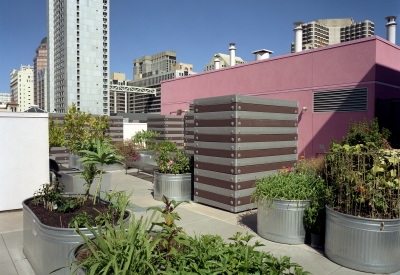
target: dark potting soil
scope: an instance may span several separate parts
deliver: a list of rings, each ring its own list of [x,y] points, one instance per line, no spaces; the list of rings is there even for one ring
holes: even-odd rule
[[[56,210],[50,211],[45,208],[42,201],[37,206],[32,200],[27,203],[27,205],[33,212],[42,223],[49,226],[63,228],[68,228],[68,224],[71,220],[74,217],[78,214],[84,212],[92,216],[93,220],[99,215],[99,211],[101,213],[105,213],[107,209],[107,205],[103,203],[97,203],[93,206],[93,201],[89,199],[85,202],[83,206],[76,210],[72,212],[65,213],[63,212],[59,212]],[[94,210],[97,209],[98,211]]]

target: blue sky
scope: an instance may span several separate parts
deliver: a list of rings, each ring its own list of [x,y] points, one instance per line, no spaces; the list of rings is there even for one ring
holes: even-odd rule
[[[175,50],[177,54],[177,61],[194,64],[194,72],[201,72],[215,53],[228,53],[229,42],[236,42],[236,55],[247,61],[255,60],[252,51],[264,48],[274,51],[273,57],[290,52],[290,44],[293,40],[293,22],[298,21],[308,22],[319,19],[332,18],[353,18],[356,22],[369,19],[375,23],[375,34],[386,38],[385,17],[389,15],[400,16],[400,0],[242,0],[166,0],[110,0],[110,72],[124,72],[128,79],[132,79],[133,59],[155,54],[165,50]],[[0,0],[0,92],[9,92],[9,74],[12,69],[18,69],[21,63],[33,65],[35,51],[43,37],[47,36],[46,0],[20,0],[16,1]],[[398,18],[397,35],[397,44],[400,45],[400,18]]]

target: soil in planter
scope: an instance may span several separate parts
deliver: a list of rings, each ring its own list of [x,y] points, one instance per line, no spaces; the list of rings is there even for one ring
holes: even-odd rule
[[[72,212],[65,213],[63,212],[59,212],[56,210],[50,211],[43,207],[43,202],[41,202],[36,206],[32,199],[27,205],[33,212],[42,223],[49,226],[63,228],[68,228],[68,225],[72,218],[78,214],[84,212],[92,216],[93,220],[101,213],[105,213],[107,209],[107,205],[103,203],[96,203],[94,206],[92,200],[87,200],[82,207]],[[98,211],[94,210],[97,209]]]

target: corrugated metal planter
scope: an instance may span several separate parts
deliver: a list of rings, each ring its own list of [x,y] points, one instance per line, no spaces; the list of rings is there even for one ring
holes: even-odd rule
[[[154,199],[161,201],[164,195],[170,199],[173,199],[177,201],[191,200],[193,191],[192,177],[192,173],[182,174],[167,174],[159,173],[158,171],[154,171]]]
[[[306,206],[311,202],[302,200],[297,201],[291,200],[284,200],[274,199],[272,202],[258,203],[257,220],[257,234],[264,238],[276,242],[290,244],[304,244],[305,240],[305,228],[303,224],[303,218]]]
[[[361,271],[375,273],[392,273],[400,270],[400,219],[374,219],[358,217],[341,213],[326,207],[325,253],[329,259],[342,266]]]
[[[72,169],[83,170],[84,168],[82,163],[77,160],[81,158],[81,156],[74,154],[69,154],[69,161],[68,159],[69,168]]]
[[[27,205],[28,202],[34,198],[29,198],[22,202],[23,208],[23,252],[36,274],[47,274],[61,267],[69,266],[70,262],[69,258],[71,252],[76,245],[83,242],[83,238],[77,234],[73,228],[59,228],[45,225],[39,221],[37,217]],[[69,268],[64,268],[52,274],[59,275],[70,275],[71,272]],[[85,229],[81,231],[89,237],[93,237],[89,230]],[[123,222],[128,222],[131,216],[130,211],[128,216]]]
[[[79,176],[81,173],[81,171],[61,171],[60,173],[62,176],[62,183],[64,187],[64,193],[80,194],[84,194],[86,189],[85,180]],[[100,197],[102,198],[106,197],[104,192],[110,192],[111,178],[111,173],[104,172],[102,176],[101,186],[100,193]],[[96,190],[97,186],[97,182],[100,176],[96,176],[93,182],[89,191],[89,195],[93,195]]]

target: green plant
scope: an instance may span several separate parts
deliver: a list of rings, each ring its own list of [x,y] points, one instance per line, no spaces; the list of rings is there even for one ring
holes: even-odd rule
[[[95,192],[93,196],[93,203],[96,203],[97,196],[99,193],[104,167],[104,165],[109,165],[118,163],[123,164],[121,161],[123,157],[116,154],[116,151],[106,138],[103,140],[99,139],[95,139],[90,141],[91,145],[93,149],[92,151],[88,150],[82,150],[78,152],[84,156],[78,160],[82,162],[85,166],[85,168],[89,165],[99,165],[99,176],[97,186]],[[91,189],[89,183],[87,188]]]
[[[125,166],[126,173],[127,175],[128,166],[128,162],[137,161],[140,159],[140,154],[138,154],[137,150],[136,150],[134,142],[132,140],[126,139],[127,140],[120,141],[116,143],[115,144],[116,152],[123,157],[123,161]]]
[[[37,191],[34,194],[34,202],[37,206],[40,202],[43,202],[43,206],[50,211],[56,210],[58,207],[62,202],[62,194],[61,196],[62,189],[58,185],[52,184],[43,184],[41,188]]]
[[[86,212],[82,212],[77,214],[69,221],[68,226],[70,228],[75,228],[76,226],[79,228],[81,228],[85,226],[90,226],[91,228],[94,224],[93,217],[87,213]]]
[[[193,158],[186,155],[185,151],[182,149],[178,149],[176,145],[169,141],[165,141],[157,144],[155,150],[156,150],[154,158],[159,168],[158,170],[160,173],[171,174],[181,174],[188,173],[192,172],[193,168]]]
[[[77,222],[75,222],[75,227],[77,232],[84,240],[84,244],[78,251],[76,256],[78,260],[71,264],[71,267],[75,266],[72,271],[75,272],[78,267],[82,267],[87,270],[87,274],[156,274],[159,259],[162,255],[155,253],[159,240],[157,237],[150,240],[147,229],[154,218],[155,212],[150,218],[143,221],[143,216],[139,220],[135,220],[134,213],[128,226],[123,223],[123,218],[126,208],[122,207],[119,214],[119,219],[117,225],[107,220],[103,226],[97,225],[96,229],[91,228],[89,223],[85,225],[95,238],[90,239],[80,230]],[[82,253],[87,254],[84,259],[79,260]]]
[[[256,181],[255,188],[251,198],[258,203],[273,199],[296,200],[311,200],[315,195],[315,191],[317,188],[324,187],[324,180],[314,172],[310,171],[300,173],[290,167],[282,170],[277,174],[269,175]]]
[[[52,115],[50,115],[49,120],[49,126],[48,124],[49,130],[49,149],[50,151],[52,147],[60,147],[64,146],[65,142],[65,133],[64,129],[56,119],[55,121]]]
[[[342,138],[341,145],[349,144],[347,145],[354,146],[360,144],[365,145],[370,142],[374,143],[377,148],[387,149],[391,148],[387,140],[390,135],[389,129],[382,128],[380,132],[377,117],[368,124],[366,119],[362,122],[355,122],[350,119],[350,124],[347,137]]]
[[[108,116],[100,116],[94,117],[89,113],[87,113],[77,110],[76,106],[77,105],[73,104],[68,107],[68,112],[65,116],[63,124],[63,128],[65,132],[65,144],[72,154],[77,154],[79,151],[84,149],[84,145],[86,141],[94,139],[98,139],[102,140],[104,139],[111,140],[111,137],[107,135],[107,131],[109,128],[108,120],[109,120]]]
[[[326,157],[327,181],[329,188],[329,199],[331,207],[336,210],[346,214],[370,218],[384,218],[389,219],[400,218],[400,150],[392,149],[379,149],[373,142],[367,142],[365,145],[361,144],[351,146],[347,144],[343,145],[332,143],[330,152]]]
[[[170,259],[166,268],[166,274],[234,274],[305,274],[311,274],[305,271],[298,264],[290,262],[290,258],[286,256],[278,259],[266,252],[255,250],[259,247],[263,245],[257,241],[252,245],[248,244],[255,235],[237,233],[232,237],[228,239],[233,242],[229,243],[225,242],[219,235],[206,235],[191,237],[187,237],[189,244],[181,253]]]
[[[106,211],[101,213],[99,211],[99,215],[95,218],[96,224],[100,225],[104,225],[107,221],[110,223],[114,223],[114,224],[118,221],[119,217],[118,215],[121,213],[122,209],[127,209],[127,208],[129,204],[129,199],[132,194],[131,192],[128,196],[125,191],[115,191],[115,190],[110,193],[106,192],[105,195],[105,200],[107,203],[107,209]]]
[[[81,207],[83,203],[83,199],[78,196],[76,197],[68,197],[67,199],[63,200],[61,204],[57,209],[57,211],[62,212],[72,212],[77,209]]]
[[[141,150],[154,150],[155,143],[155,139],[159,136],[159,133],[151,130],[143,130],[135,133],[135,134],[132,138],[132,140],[137,147]]]

